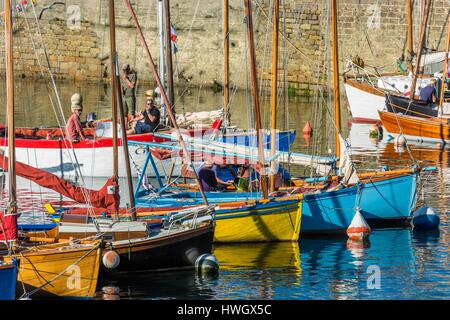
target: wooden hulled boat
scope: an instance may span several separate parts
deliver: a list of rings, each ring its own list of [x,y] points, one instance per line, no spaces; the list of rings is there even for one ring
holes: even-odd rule
[[[293,209],[294,204],[284,197],[288,194],[294,192],[303,197],[298,205],[301,210],[301,225],[300,234],[323,234],[344,233],[353,218],[358,202],[358,195],[359,187],[355,185],[335,190],[328,190],[327,185],[338,178],[330,177],[330,181],[322,183],[308,182],[303,179],[292,179],[296,187],[282,188],[279,197],[272,197],[269,202],[258,201],[261,197],[260,193],[228,191],[222,192],[207,192],[208,201],[216,206],[216,217],[217,223],[215,241],[220,242],[227,242],[240,241],[235,237],[242,237],[241,241],[246,241],[259,232],[260,241],[271,241],[280,240],[284,235],[284,240],[293,239],[299,235],[289,231],[288,225],[282,223],[283,219],[294,221],[294,211],[284,210],[284,215],[270,215],[276,212],[283,213],[282,205],[289,206]],[[417,177],[418,171],[414,169],[406,169],[398,171],[376,172],[360,174],[362,192],[360,204],[361,212],[371,227],[384,227],[407,224],[416,202]],[[172,195],[166,194],[159,198],[148,198],[138,193],[136,199],[137,206],[155,209],[160,207],[161,212],[148,213],[142,212],[139,218],[146,219],[163,218],[166,214],[163,210],[167,210],[185,205],[199,205],[202,201],[197,191],[181,191]],[[232,234],[236,229],[250,232],[234,235],[235,239],[231,240]],[[268,219],[260,224],[256,217]],[[399,197],[399,194],[409,195],[406,197]],[[273,209],[277,205],[282,206],[277,209]],[[271,232],[264,233],[264,228]],[[277,237],[270,237],[277,233]],[[240,214],[242,218],[239,223]]]
[[[195,264],[196,259],[201,255],[207,253],[211,253],[214,233],[214,223],[205,223],[204,225],[194,228],[179,229],[160,231],[156,234],[144,238],[116,241],[108,243],[105,248],[105,254],[111,251],[115,252],[119,257],[119,263],[117,267],[111,269],[102,264],[102,274],[106,276],[112,275],[124,272],[134,272],[157,271],[185,268],[192,268]]]
[[[108,255],[108,251],[113,251],[114,258],[119,262],[113,266],[105,264],[106,260],[102,259],[102,271],[107,275],[125,272],[141,272],[153,270],[159,270],[176,269],[186,267],[193,267],[198,256],[207,253],[211,253],[215,224],[213,216],[214,208],[202,207],[200,208],[182,208],[185,210],[175,209],[167,215],[167,219],[147,228],[148,220],[144,219],[140,222],[123,221],[131,219],[128,213],[118,220],[108,219],[96,219],[96,224],[101,228],[111,225],[110,230],[101,229],[102,237],[106,242],[103,252],[103,256]],[[84,216],[65,213],[60,220],[59,227],[51,231],[28,234],[40,238],[53,237],[57,239],[78,238],[90,236],[94,237],[98,232],[92,220],[87,221],[87,209],[83,212],[78,208],[77,213],[84,213]],[[73,221],[68,223],[63,221]]]
[[[60,243],[48,245],[43,245],[31,247],[11,256],[4,257],[4,261],[9,262],[13,259],[17,259],[19,262],[17,281],[19,282],[19,288],[25,287],[26,292],[32,297],[39,296],[55,296],[69,298],[85,299],[94,297],[99,274],[101,251],[101,241],[93,241],[85,243]]]
[[[411,79],[406,76],[388,76],[379,78],[377,85],[373,85],[366,81],[359,81],[355,78],[344,77],[344,86],[348,103],[352,116],[354,122],[363,122],[367,123],[380,121],[378,111],[385,110],[386,101],[385,98],[385,94],[389,94],[395,97],[402,97],[402,95],[408,92]],[[421,88],[431,82],[432,76],[419,78],[416,88],[416,92],[419,93]]]
[[[353,79],[346,79],[344,85],[349,108],[351,112],[353,121],[358,122],[375,122],[379,121],[379,117],[377,111],[383,109],[385,103],[383,90],[374,87],[366,82],[359,82]]]
[[[16,288],[18,269],[18,265],[16,261],[6,264],[2,264],[0,261],[0,300],[14,300],[16,295]]]
[[[78,169],[84,177],[112,177],[112,167],[104,164],[110,162],[113,146],[113,138],[97,136],[91,130],[86,133],[93,139],[74,143],[64,139],[60,129],[22,129],[17,130],[16,147],[17,160],[37,168],[68,178],[77,176]],[[238,133],[216,136],[221,141],[226,141],[238,144],[245,144],[249,145],[255,141],[254,133]],[[138,166],[142,166],[147,156],[145,148],[139,146],[129,145],[131,158]],[[159,143],[170,141],[170,139],[159,138],[150,133],[148,134],[132,135],[128,137],[128,141]],[[287,151],[295,138],[295,131],[279,132],[280,148]],[[171,167],[173,159],[171,158],[155,162],[159,171],[168,173]],[[186,134],[202,138],[213,133],[206,130],[192,129],[186,131]],[[119,152],[119,172],[122,176],[126,172],[123,154]],[[173,175],[177,176],[181,174],[181,160],[174,168]],[[2,136],[0,140],[0,147],[8,147],[7,137]],[[136,166],[132,166],[132,175],[137,176]],[[119,146],[123,145],[120,138]],[[270,136],[267,142],[270,146]]]
[[[298,241],[299,237],[302,217],[302,196],[283,199],[284,198],[248,202],[244,204],[237,204],[237,207],[231,207],[220,209],[220,203],[216,212],[216,229],[214,237],[214,241],[218,243],[245,242],[263,242],[286,241]]]
[[[414,99],[412,100],[408,97],[403,97],[395,95],[386,94],[386,111],[394,113],[400,113],[405,115],[409,115],[421,118],[429,118],[438,116],[438,105],[431,105],[424,101]]]
[[[404,135],[406,139],[411,139],[419,141],[439,142],[450,143],[450,118],[439,118],[435,117],[429,118],[422,118],[406,115],[380,111],[379,114],[382,121],[383,125],[389,133],[399,135]]]

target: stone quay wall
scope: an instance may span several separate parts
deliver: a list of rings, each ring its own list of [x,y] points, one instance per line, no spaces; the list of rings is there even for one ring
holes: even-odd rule
[[[42,43],[46,46],[53,73],[59,79],[70,79],[82,81],[96,81],[110,78],[108,0],[61,1],[66,5],[55,5],[50,9],[44,9],[55,1],[37,1],[36,14],[41,16],[38,29],[34,14],[29,6],[24,13],[14,12],[14,34],[15,74],[24,77],[40,77],[41,65],[47,70]],[[319,85],[330,86],[331,66],[330,57],[331,43],[330,0],[286,0],[281,2],[280,15],[279,84],[288,82],[290,93],[307,95]],[[394,72],[398,70],[396,62],[405,50],[407,25],[407,2],[402,0],[338,0],[338,18],[340,73],[344,71],[348,59],[357,55],[369,66],[377,66],[379,72]],[[178,50],[174,58],[174,80],[176,85],[215,86],[219,88],[223,82],[223,16],[222,1],[216,0],[170,0],[172,22],[176,29]],[[243,0],[229,0],[230,50],[230,83],[243,90],[250,85],[248,49],[244,4]],[[123,1],[116,1],[116,34],[120,65],[128,63],[138,71],[140,82],[154,82],[147,60],[128,12]],[[270,87],[272,59],[272,0],[253,0],[253,10],[258,74],[261,88]],[[137,13],[156,64],[159,64],[158,11],[158,0],[133,0],[132,3]],[[450,0],[434,0],[431,10],[427,47],[438,50],[445,50]],[[414,39],[416,48],[422,14],[421,1],[414,1]],[[0,37],[0,72],[5,73],[4,37]],[[5,23],[1,15],[1,25],[3,29]]]

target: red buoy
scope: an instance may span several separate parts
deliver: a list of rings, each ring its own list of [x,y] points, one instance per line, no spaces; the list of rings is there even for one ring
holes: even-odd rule
[[[312,130],[312,129],[311,125],[309,121],[308,120],[304,127],[302,131],[304,135],[305,134],[311,134]]]
[[[368,239],[371,232],[371,229],[363,217],[359,209],[356,212],[354,217],[349,227],[348,227],[346,232],[349,238],[350,239],[354,241],[364,241]]]

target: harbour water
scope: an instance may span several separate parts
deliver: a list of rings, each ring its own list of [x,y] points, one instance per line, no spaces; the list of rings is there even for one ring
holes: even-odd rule
[[[384,166],[396,168],[418,164],[438,167],[438,173],[424,173],[421,177],[423,186],[418,195],[419,201],[435,208],[440,214],[441,224],[438,231],[430,233],[420,233],[408,228],[398,229],[374,230],[370,238],[370,245],[364,248],[354,247],[344,238],[303,238],[297,243],[276,243],[215,245],[213,253],[221,263],[218,277],[202,277],[189,270],[173,272],[132,274],[115,279],[103,279],[98,288],[97,299],[450,299],[449,236],[450,190],[450,147],[442,148],[434,144],[411,143],[408,149],[395,148],[386,132],[380,141],[369,138],[370,125],[349,123],[349,116],[345,109],[345,97],[343,97],[344,135],[348,137],[356,168],[360,171],[380,169]],[[290,98],[279,114],[280,129],[297,129],[297,137],[292,150],[325,154],[334,149],[334,140],[330,134],[333,128],[326,113],[319,110],[314,98]],[[22,81],[16,83],[17,126],[35,127],[57,125],[53,110],[49,103],[45,84],[40,81]],[[96,85],[59,82],[58,86],[66,118],[70,112],[69,96],[77,90],[85,96],[84,113],[96,112],[99,118],[110,117],[110,88],[101,84]],[[178,112],[214,110],[222,106],[222,94],[206,89],[191,88],[187,90],[180,89],[176,107]],[[40,215],[39,210],[30,208],[42,208],[43,202],[52,201],[56,206],[66,204],[66,200],[51,192],[19,179],[19,207],[29,211],[28,217]],[[231,124],[244,128],[251,127],[252,123],[247,93],[238,91],[233,98]],[[308,144],[301,131],[308,119],[313,125],[313,133]],[[86,187],[98,188],[105,182],[101,179],[86,179]],[[264,107],[263,121],[269,123],[268,99],[262,99]],[[292,175],[309,175],[309,171],[305,169],[292,169]],[[138,107],[142,105],[144,88],[139,88]],[[3,107],[0,111],[1,124],[5,122],[5,111]],[[126,205],[126,188],[122,188],[122,203]],[[4,86],[1,87],[1,105],[4,105]]]

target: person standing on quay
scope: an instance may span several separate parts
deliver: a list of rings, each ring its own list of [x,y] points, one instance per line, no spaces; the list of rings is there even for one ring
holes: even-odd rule
[[[124,76],[123,74],[122,88],[122,92],[124,97],[123,102],[124,100],[124,110],[125,114],[128,115],[131,111],[131,116],[135,118],[136,112],[136,100],[135,91],[137,80],[137,72],[131,69],[129,64],[125,64],[123,68]]]

